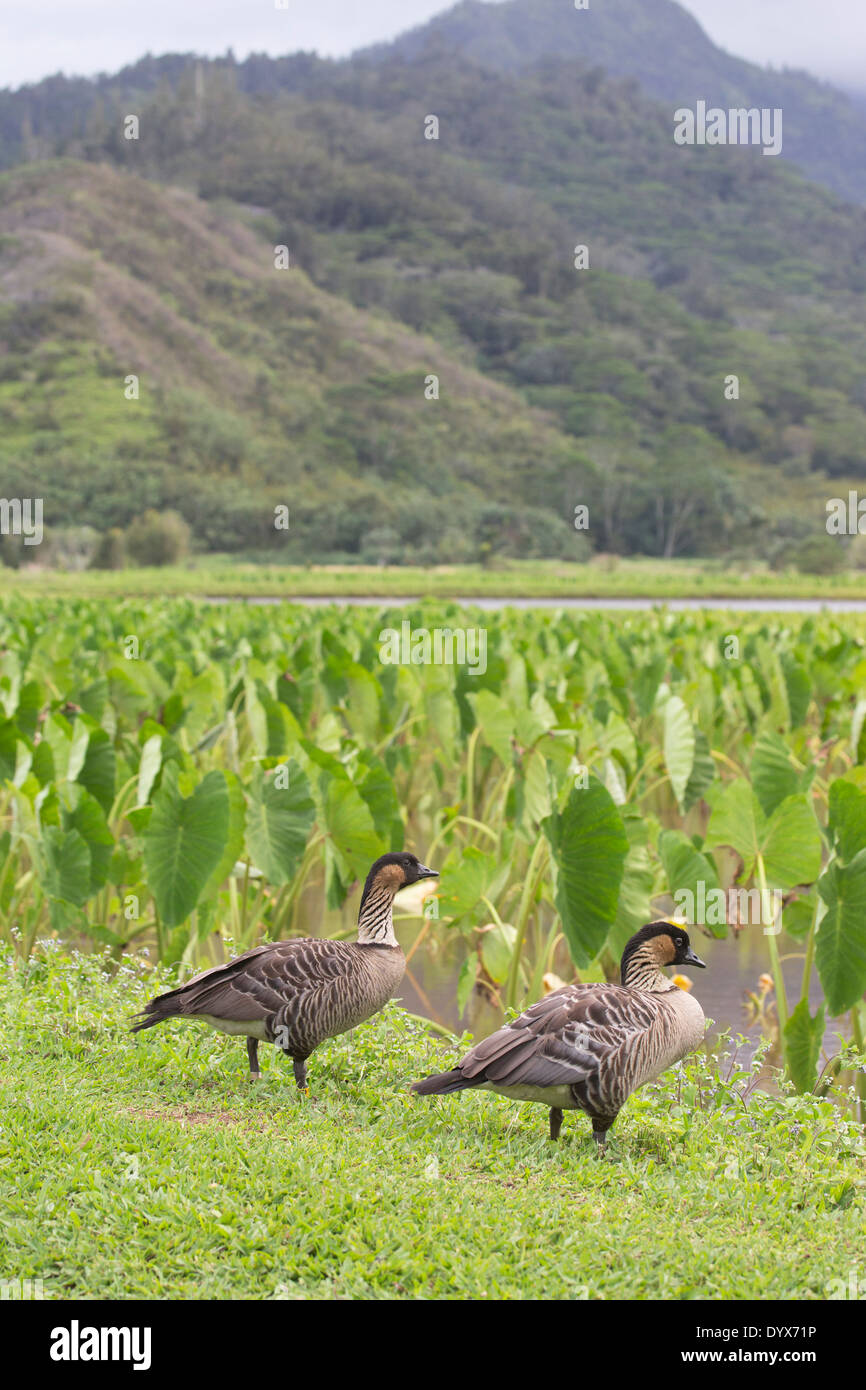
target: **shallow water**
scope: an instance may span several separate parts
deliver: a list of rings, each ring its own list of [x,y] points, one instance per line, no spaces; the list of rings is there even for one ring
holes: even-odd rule
[[[748,991],[759,993],[758,976],[771,970],[766,941],[757,928],[748,928],[735,939],[704,938],[692,928],[692,941],[708,969],[685,968],[684,973],[693,981],[693,991],[714,1026],[713,1033],[729,1031],[733,1035],[742,1034],[750,1042],[744,1053],[750,1054],[762,1039],[760,1022],[749,1022],[743,1004]],[[457,979],[468,948],[457,934],[431,943],[424,942],[411,960],[398,996],[409,1011],[427,1017],[456,1032],[466,1029],[478,1037],[485,1036],[501,1024],[503,1013],[485,992],[476,990],[462,1018],[458,1014],[456,1002]],[[778,940],[790,1008],[800,996],[803,945],[783,935]],[[825,1031],[824,1047],[827,1057],[838,1051],[837,1031],[847,1032],[847,1020],[831,1021]],[[817,977],[813,975],[810,991],[810,1002],[813,1014],[823,997]],[[408,954],[418,929],[404,930],[398,923],[398,934]],[[565,957],[557,962],[558,974],[567,982],[573,977]]]
[[[240,602],[256,605],[292,603],[304,606],[369,606],[394,608],[405,604],[425,601],[449,603],[486,610],[496,610],[510,607],[520,609],[544,609],[648,611],[663,607],[675,611],[718,611],[812,613],[866,612],[866,599],[706,598],[650,598],[588,597],[528,598],[495,596],[473,597],[430,595],[347,597],[339,596],[209,596],[204,601],[218,604]]]

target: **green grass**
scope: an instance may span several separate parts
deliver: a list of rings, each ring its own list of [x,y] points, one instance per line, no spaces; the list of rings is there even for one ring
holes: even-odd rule
[[[713,1063],[702,1056],[629,1100],[611,1137],[609,1157],[598,1159],[585,1117],[567,1116],[559,1146],[547,1141],[545,1109],[472,1093],[431,1103],[407,1094],[409,1080],[449,1061],[455,1047],[434,1039],[398,1007],[313,1055],[311,1102],[299,1097],[286,1062],[265,1048],[263,1080],[250,1085],[243,1044],[179,1022],[133,1038],[125,1017],[163,982],[144,962],[128,961],[112,981],[99,958],[45,949],[28,967],[0,961],[3,1006],[0,1057],[5,1104],[2,1134],[3,1277],[42,1278],[46,1298],[467,1298],[816,1299],[860,1261],[865,1210],[862,1136],[832,1103],[754,1094],[747,1104],[728,1098]]]
[[[77,597],[193,596],[234,597],[394,597],[617,598],[673,599],[691,597],[709,600],[755,598],[866,599],[866,574],[847,570],[831,576],[804,575],[793,571],[772,572],[757,566],[751,571],[686,560],[665,561],[646,559],[618,560],[612,568],[602,561],[582,565],[543,561],[516,561],[489,568],[468,565],[419,568],[397,566],[307,567],[255,564],[220,556],[205,556],[174,567],[114,571],[0,570],[0,595],[16,592]]]

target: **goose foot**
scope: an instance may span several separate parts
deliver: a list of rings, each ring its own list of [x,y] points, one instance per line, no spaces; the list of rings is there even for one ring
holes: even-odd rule
[[[311,1096],[307,1076],[306,1058],[293,1058],[293,1070],[296,1083],[301,1093],[307,1097]]]
[[[613,1124],[616,1116],[612,1118],[602,1119],[599,1121],[594,1120],[593,1125],[593,1136],[596,1141],[598,1154],[601,1158],[606,1155],[606,1139],[607,1133]]]

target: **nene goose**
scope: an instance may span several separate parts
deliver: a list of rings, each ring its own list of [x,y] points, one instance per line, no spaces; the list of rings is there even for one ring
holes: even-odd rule
[[[605,1150],[606,1135],[628,1095],[696,1048],[704,1037],[704,1014],[697,1001],[662,974],[662,967],[681,963],[704,967],[681,926],[660,920],[642,928],[627,943],[621,961],[621,984],[574,984],[556,990],[470,1050],[456,1068],[414,1083],[412,1090],[421,1095],[439,1095],[470,1088],[489,1090],[515,1099],[535,1101],[550,1106],[550,1138],[559,1138],[564,1109],[583,1110],[591,1119],[599,1151]]]
[[[382,855],[373,865],[366,880],[360,904],[356,943],[317,938],[292,939],[256,947],[226,965],[205,971],[181,987],[154,998],[137,1017],[133,1032],[145,1030],[173,1017],[195,1017],[227,1035],[246,1035],[251,1079],[259,1079],[258,1042],[272,1042],[292,1059],[297,1086],[308,1096],[306,1061],[325,1039],[342,1034],[377,1013],[392,996],[403,976],[406,961],[393,931],[392,906],[396,893],[411,883],[439,876],[408,852]]]

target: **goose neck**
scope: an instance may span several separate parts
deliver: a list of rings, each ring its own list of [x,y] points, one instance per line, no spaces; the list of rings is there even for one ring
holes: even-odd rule
[[[385,945],[395,947],[399,944],[394,932],[392,914],[394,894],[387,886],[374,886],[369,892],[362,905],[358,923],[358,944]]]
[[[661,993],[668,992],[672,987],[672,982],[662,971],[657,960],[649,950],[639,949],[630,958],[624,972],[623,983],[626,987],[644,992]]]

